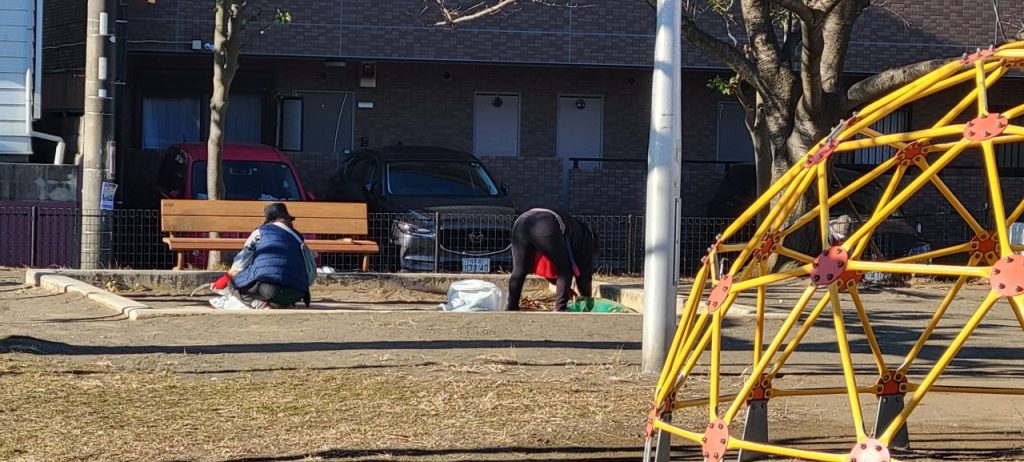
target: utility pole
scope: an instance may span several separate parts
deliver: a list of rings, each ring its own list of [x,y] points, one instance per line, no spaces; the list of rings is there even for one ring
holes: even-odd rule
[[[115,78],[114,30],[116,15],[116,0],[88,0],[87,9],[85,92],[82,145],[83,149],[82,192],[81,265],[82,269],[94,269],[103,266],[109,254],[111,237],[109,219],[107,215],[108,201],[103,192],[103,183],[110,179],[109,164],[113,148],[114,120],[114,99],[113,82]]]
[[[647,187],[645,237],[644,299],[642,354],[642,368],[645,373],[659,373],[665,362],[675,328],[675,317],[679,275],[679,251],[681,152],[681,0],[657,0],[657,24],[653,76]]]

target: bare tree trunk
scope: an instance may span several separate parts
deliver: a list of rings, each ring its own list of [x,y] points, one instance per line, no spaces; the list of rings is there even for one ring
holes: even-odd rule
[[[210,119],[208,143],[207,174],[207,200],[220,200],[224,198],[224,184],[222,172],[222,154],[224,142],[224,126],[229,105],[228,97],[233,79],[238,67],[238,55],[240,51],[240,27],[241,17],[247,3],[217,2],[215,15],[213,88],[210,104]],[[217,269],[222,265],[221,252],[210,250],[207,265],[208,269]],[[217,233],[210,233],[211,237],[217,237]]]

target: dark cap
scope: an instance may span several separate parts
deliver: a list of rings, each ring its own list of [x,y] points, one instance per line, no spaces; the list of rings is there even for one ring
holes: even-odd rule
[[[276,202],[267,205],[264,209],[265,223],[269,223],[281,219],[285,219],[294,220],[295,218],[290,215],[285,204],[280,202]]]

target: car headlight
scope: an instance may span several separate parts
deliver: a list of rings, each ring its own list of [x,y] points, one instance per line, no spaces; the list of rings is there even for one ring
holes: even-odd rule
[[[434,238],[435,234],[432,223],[427,223],[421,224],[408,222],[394,221],[395,230],[399,233],[416,237],[427,238]]]

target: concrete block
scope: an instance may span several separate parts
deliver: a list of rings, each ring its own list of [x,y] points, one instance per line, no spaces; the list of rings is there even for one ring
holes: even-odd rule
[[[126,314],[130,316],[133,311],[149,309],[149,306],[118,295],[103,291],[88,293],[87,298],[109,308],[121,314]]]
[[[27,269],[25,276],[25,285],[28,286],[35,287],[40,286],[41,278],[42,276],[54,274],[53,270],[45,269]]]

